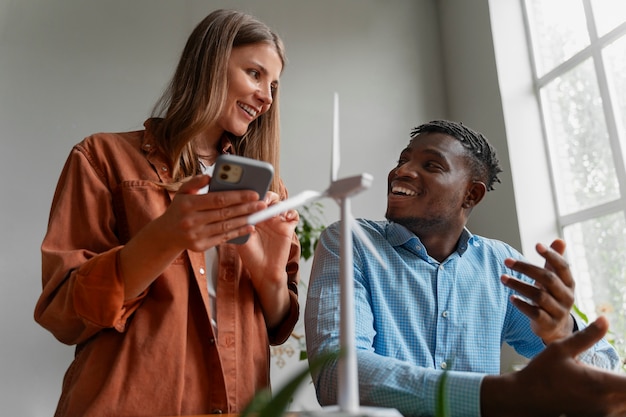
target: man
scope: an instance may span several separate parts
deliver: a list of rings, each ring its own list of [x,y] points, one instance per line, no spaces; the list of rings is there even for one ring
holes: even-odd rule
[[[397,165],[389,174],[386,221],[358,220],[384,260],[383,266],[358,239],[354,244],[355,328],[361,404],[395,408],[405,415],[435,415],[438,382],[446,370],[445,398],[451,415],[458,416],[555,415],[576,410],[587,416],[601,408],[583,409],[577,401],[592,407],[609,406],[596,396],[582,396],[589,387],[576,385],[576,398],[569,398],[567,383],[575,383],[577,378],[588,384],[606,378],[616,378],[623,392],[626,378],[577,364],[573,359],[578,354],[581,361],[608,369],[616,369],[619,359],[614,349],[601,338],[607,323],[602,319],[574,338],[567,338],[585,325],[570,313],[574,300],[574,281],[562,256],[564,241],[556,240],[550,249],[538,244],[537,250],[546,260],[546,268],[538,268],[523,262],[521,254],[505,243],[471,234],[465,226],[471,211],[493,187],[501,171],[494,150],[483,136],[461,124],[448,121],[432,121],[413,130],[410,143],[402,152]],[[339,315],[336,310],[339,300],[339,227],[335,223],[323,232],[314,258],[305,315],[307,349],[311,362],[323,352],[339,349]],[[524,370],[515,374],[499,375],[500,349],[503,342],[510,344],[522,355],[531,358],[543,353]],[[314,373],[313,377],[319,401],[323,405],[336,403],[337,386],[335,365]],[[551,383],[558,393],[539,389]],[[558,376],[550,371],[551,366],[559,370]],[[621,406],[626,402],[625,394],[621,394]]]

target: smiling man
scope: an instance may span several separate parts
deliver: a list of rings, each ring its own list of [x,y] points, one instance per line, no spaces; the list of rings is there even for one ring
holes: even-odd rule
[[[383,266],[359,240],[354,241],[355,324],[360,398],[362,404],[395,408],[405,415],[428,416],[435,414],[437,386],[443,372],[448,370],[446,398],[452,416],[487,416],[497,398],[492,389],[499,386],[524,397],[519,381],[499,376],[501,344],[508,343],[524,356],[532,359],[552,344],[571,343],[570,335],[585,326],[570,313],[574,300],[574,281],[562,257],[564,242],[557,239],[550,248],[538,244],[537,250],[546,260],[546,268],[534,267],[524,262],[521,254],[505,243],[472,234],[465,226],[471,212],[499,180],[500,167],[494,150],[483,135],[459,123],[444,120],[425,123],[411,131],[411,140],[388,177],[386,221],[358,220],[384,260]],[[316,251],[309,286],[305,317],[307,347],[311,362],[323,352],[338,350],[339,345],[339,245],[340,229],[337,223],[325,229]],[[580,353],[580,361],[613,370],[620,361],[615,351],[600,335],[570,356],[564,355],[559,359],[570,360]],[[319,400],[322,405],[337,403],[336,367],[332,366],[312,375]],[[509,405],[521,415],[537,415],[535,411],[524,414],[522,407],[510,400]],[[503,404],[499,403],[496,415],[505,416]],[[530,381],[543,382],[543,376],[532,375]],[[597,328],[593,328],[578,336],[578,340]]]

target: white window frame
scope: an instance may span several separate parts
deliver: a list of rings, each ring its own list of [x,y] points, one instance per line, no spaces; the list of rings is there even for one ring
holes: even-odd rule
[[[536,76],[536,64],[532,55],[528,15],[525,6],[525,0],[520,0],[522,4],[524,23],[533,77],[534,93],[538,102],[538,107],[541,108],[541,103],[539,99],[541,89],[558,77],[565,74],[583,62],[591,58],[594,65],[597,78],[600,96],[602,100],[605,119],[617,177],[620,185],[620,199],[564,215],[559,215],[557,210],[555,215],[561,237],[565,227],[588,220],[626,210],[626,167],[624,161],[624,153],[621,147],[616,119],[616,111],[610,90],[602,54],[602,50],[617,39],[626,36],[626,22],[599,38],[597,34],[596,25],[592,15],[590,0],[581,0],[584,6],[588,33],[590,38],[590,44],[585,48],[561,64],[540,77]],[[542,117],[542,135],[545,142],[547,135],[545,129],[545,124]],[[550,163],[548,158],[549,171],[553,172],[555,168]],[[553,191],[556,186],[552,180],[551,181]],[[549,176],[553,180],[553,175]]]
[[[610,94],[602,56],[602,48],[626,34],[626,22],[600,38],[596,36],[595,23],[590,15],[590,0],[583,0],[590,32],[591,44],[568,60],[540,77],[536,77],[525,11],[524,0],[489,0],[494,45],[509,151],[519,219],[520,237],[524,254],[532,258],[536,242],[550,242],[557,236],[563,236],[563,229],[570,225],[620,211],[626,211],[626,170],[625,153],[619,138],[618,125],[615,118],[616,110]],[[566,215],[559,215],[548,150],[539,94],[540,89],[556,77],[568,71],[589,57],[593,57],[615,164],[616,173],[620,184],[620,199]],[[535,256],[536,262],[544,262],[541,258]]]

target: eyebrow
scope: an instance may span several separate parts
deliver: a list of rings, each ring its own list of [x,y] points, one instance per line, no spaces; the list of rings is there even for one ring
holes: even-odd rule
[[[447,161],[447,159],[445,155],[439,151],[434,149],[428,148],[423,151],[423,152],[434,156],[436,157]]]
[[[251,64],[259,68],[260,71],[266,76],[269,74],[266,67],[257,61],[253,61],[255,60],[251,61]],[[275,80],[270,81],[277,86],[279,85],[279,80],[277,79]]]
[[[443,153],[435,149],[431,148],[427,148],[420,151],[426,154],[428,154],[443,160],[447,161],[449,159]],[[401,151],[400,156],[404,155],[408,153],[412,153],[415,149],[409,145],[404,149]]]

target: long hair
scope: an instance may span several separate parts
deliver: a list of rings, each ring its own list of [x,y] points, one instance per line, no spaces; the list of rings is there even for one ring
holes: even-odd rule
[[[173,180],[177,182],[200,172],[198,155],[192,144],[192,139],[217,120],[223,110],[228,90],[227,68],[232,49],[241,46],[264,42],[274,46],[284,67],[286,61],[283,42],[269,27],[252,16],[234,10],[215,10],[196,26],[188,39],[173,77],[164,93],[155,105],[152,114],[163,119],[158,128],[157,140],[160,147],[171,159]],[[275,167],[275,177],[270,189],[274,191],[279,190],[279,163],[280,141],[279,96],[278,88],[273,92],[273,102],[268,111],[253,121],[245,135],[240,137],[229,135],[237,154],[269,162]]]

